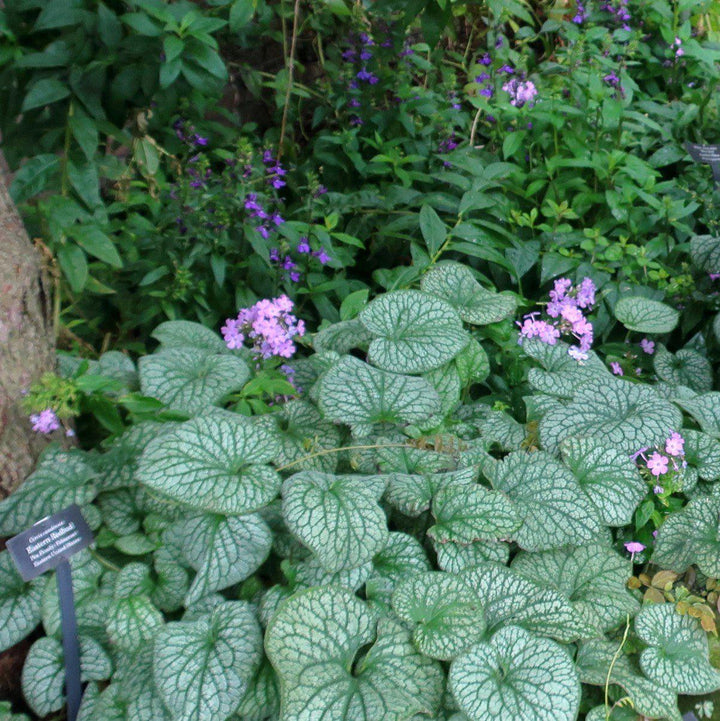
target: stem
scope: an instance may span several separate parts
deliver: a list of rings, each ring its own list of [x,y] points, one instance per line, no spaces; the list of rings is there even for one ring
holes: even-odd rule
[[[470,137],[469,139],[470,147],[474,147],[475,137],[480,118],[482,112],[482,108],[478,108],[477,112],[474,118],[471,129]]]
[[[290,53],[288,60],[288,72],[287,85],[281,125],[280,137],[278,143],[277,159],[280,159],[282,152],[286,129],[287,125],[288,111],[294,76],[295,62],[295,55],[297,34],[299,15],[300,0],[295,0],[294,7],[293,24]]]
[[[347,446],[336,448],[322,450],[315,453],[309,454],[276,468],[277,471],[282,471],[308,460],[318,457],[340,452],[354,450],[366,450],[384,448],[405,448],[410,447],[405,443],[397,443],[393,444],[375,444],[365,445]]]
[[[88,548],[90,553],[97,561],[110,570],[120,573],[122,569],[106,559],[91,548]]]
[[[630,626],[630,615],[627,613],[626,620],[626,625],[623,637],[621,643],[614,656],[609,667],[606,679],[604,691],[604,701],[606,712],[606,721],[610,721],[610,714],[612,710],[609,704],[609,689],[611,674],[615,664],[619,657],[628,637]]]

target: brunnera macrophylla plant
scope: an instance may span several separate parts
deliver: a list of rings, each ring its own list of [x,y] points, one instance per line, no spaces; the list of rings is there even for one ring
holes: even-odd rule
[[[49,448],[28,481],[0,506],[0,535],[9,536],[71,503],[80,504],[97,537],[94,546],[74,557],[73,569],[85,688],[81,721],[307,720],[363,721],[441,719],[561,721],[615,717],[617,709],[630,706],[645,718],[679,720],[678,695],[708,693],[720,688],[720,673],[710,664],[708,636],[699,620],[670,602],[642,605],[642,591],[627,587],[636,566],[646,563],[679,575],[692,566],[707,577],[720,577],[716,482],[720,479],[720,394],[671,382],[615,377],[591,347],[579,358],[563,340],[524,336],[518,351],[526,356],[525,416],[498,410],[486,386],[493,325],[516,317],[516,297],[482,285],[469,267],[442,261],[425,274],[419,287],[385,293],[372,299],[356,316],[304,337],[286,298],[267,299],[226,322],[221,335],[194,323],[170,320],[154,331],[160,347],[134,366],[133,385],[177,415],[137,421],[94,452]],[[8,648],[42,625],[45,634],[32,644],[23,672],[24,697],[39,716],[63,707],[62,654],[54,579],[43,577],[24,585],[4,551],[0,556],[0,648]],[[256,416],[239,412],[242,394],[258,364],[286,363],[294,386],[291,396]],[[636,539],[635,514],[650,494],[650,480],[666,485],[677,505],[648,540]],[[571,307],[590,286],[581,279],[558,287]],[[312,341],[313,354],[292,359],[289,343]],[[633,318],[633,304],[617,315]]]

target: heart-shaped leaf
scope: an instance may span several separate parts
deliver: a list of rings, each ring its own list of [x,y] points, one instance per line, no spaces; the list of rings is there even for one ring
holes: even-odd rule
[[[371,573],[365,584],[365,594],[367,598],[389,604],[390,596],[397,584],[407,578],[431,569],[427,556],[421,544],[412,536],[398,532],[390,532],[386,546],[373,558]]]
[[[709,273],[717,273],[720,268],[720,237],[705,234],[693,236],[690,240],[690,253],[693,263],[696,267]]]
[[[139,359],[141,390],[144,395],[156,398],[172,409],[191,415],[199,414],[210,406],[219,404],[228,394],[243,387],[250,374],[247,364],[241,359],[233,355],[211,353],[203,349],[190,347],[174,347]]]
[[[377,502],[384,491],[385,483],[379,476],[338,476],[316,472],[307,471],[298,473],[287,479],[283,486],[283,515],[289,528],[316,556],[325,569],[330,572],[357,567],[367,562],[384,547],[388,537],[386,515]]]
[[[716,438],[720,437],[720,392],[709,392],[687,399],[677,400],[676,402],[696,420],[704,432]]]
[[[636,634],[649,646],[640,654],[640,665],[643,672],[652,681],[677,693],[698,695],[710,693],[720,688],[720,673],[710,665],[707,635],[696,619],[687,615],[681,616],[672,604],[652,604],[644,607],[634,619]]]
[[[489,642],[478,644],[468,652],[456,658],[451,665],[449,679],[450,689],[460,708],[471,721],[502,721],[521,718],[525,721],[576,721],[580,699],[580,687],[576,669],[566,650],[551,640],[535,637],[523,629],[508,625],[498,631]]]
[[[658,344],[653,357],[653,366],[658,378],[670,384],[686,386],[701,394],[712,389],[712,368],[707,358],[692,349],[681,349],[674,354],[669,352],[662,344]]]
[[[392,606],[401,620],[414,626],[413,639],[416,648],[425,655],[441,660],[450,660],[482,638],[485,630],[484,612],[477,594],[458,577],[442,572],[427,572],[413,575],[399,584],[392,596]]]
[[[262,658],[262,639],[261,630],[250,605],[239,600],[219,604],[211,613],[197,620],[168,623],[156,636],[154,646],[154,677],[157,688],[174,718],[186,721],[225,720],[237,709]]]
[[[486,325],[498,322],[513,315],[517,306],[516,298],[509,293],[501,294],[486,290],[477,281],[469,268],[458,263],[444,263],[433,268],[424,276],[421,286],[423,291],[430,293],[447,301],[455,308],[463,320],[474,325]]]
[[[627,454],[614,447],[605,445],[602,439],[583,437],[572,437],[565,440],[560,447],[563,459],[595,506],[603,523],[609,526],[621,526],[630,524],[635,509],[647,493],[647,488],[635,465]]]
[[[429,294],[411,289],[384,294],[375,299],[360,313],[359,318],[366,328],[377,337],[371,342],[368,353],[369,361],[382,369],[399,373],[422,373],[436,368],[453,359],[468,343],[469,337],[463,329],[460,317],[449,303]]]
[[[155,328],[151,335],[160,342],[163,350],[178,347],[190,347],[205,350],[215,354],[228,353],[228,348],[220,336],[202,324],[188,321],[178,320],[180,321],[166,321]]]
[[[642,333],[653,334],[670,333],[676,326],[679,319],[679,314],[677,310],[661,302],[639,296],[627,296],[619,299],[615,306],[614,313],[617,320],[623,324],[627,329]]]
[[[279,492],[282,480],[273,469],[263,464],[273,459],[279,450],[276,437],[270,430],[241,416],[224,412],[219,412],[180,424],[175,430],[150,442],[143,453],[138,466],[137,477],[140,482],[170,498],[204,511],[225,514],[240,514],[253,512],[268,504]]]
[[[28,583],[24,582],[16,570],[8,552],[3,550],[0,554],[0,654],[24,638],[41,622],[41,601],[43,593],[44,580],[39,578]]]

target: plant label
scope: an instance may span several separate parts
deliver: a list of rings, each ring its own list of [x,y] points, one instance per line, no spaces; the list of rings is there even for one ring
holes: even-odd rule
[[[8,540],[6,546],[22,578],[26,582],[33,579],[48,570],[56,568],[60,563],[91,544],[93,540],[92,533],[77,505],[72,505],[64,510],[40,520],[29,529]]]
[[[687,151],[695,162],[699,163],[710,164],[715,181],[720,184],[720,145],[708,145],[696,144],[687,142],[686,147]]]

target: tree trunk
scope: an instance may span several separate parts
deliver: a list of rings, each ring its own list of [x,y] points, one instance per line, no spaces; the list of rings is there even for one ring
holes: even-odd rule
[[[44,373],[55,369],[55,361],[50,294],[40,254],[29,238],[8,190],[8,176],[4,160],[0,153],[0,499],[4,498],[20,484],[32,470],[40,451],[48,440],[33,431],[27,414],[21,407],[22,391],[28,389]]]

